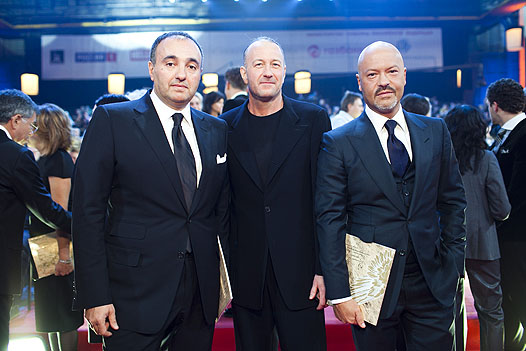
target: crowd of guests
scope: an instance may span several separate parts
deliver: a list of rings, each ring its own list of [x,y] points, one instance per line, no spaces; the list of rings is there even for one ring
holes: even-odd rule
[[[525,96],[521,85],[510,79],[501,79],[488,86],[484,110],[463,104],[438,105],[437,101],[415,93],[404,95],[405,71],[401,54],[390,43],[373,43],[360,54],[357,77],[361,92],[345,91],[336,112],[283,96],[284,54],[278,43],[269,38],[258,38],[244,51],[244,66],[230,68],[225,75],[225,90],[199,94],[201,46],[186,33],[176,32],[159,36],[152,48],[149,67],[155,89],[124,95],[102,95],[91,110],[79,107],[73,117],[51,102],[37,107],[29,97],[16,90],[0,91],[0,192],[2,200],[2,222],[10,222],[10,233],[19,231],[28,207],[31,237],[56,232],[59,254],[54,274],[35,281],[36,331],[48,333],[51,350],[76,350],[78,328],[83,322],[83,308],[91,327],[104,338],[108,350],[140,349],[157,351],[161,345],[209,350],[217,307],[212,297],[218,286],[214,280],[217,268],[216,237],[218,233],[230,263],[234,300],[232,306],[237,346],[244,350],[277,350],[279,344],[290,350],[326,350],[323,308],[331,304],[339,321],[353,325],[354,342],[359,350],[415,350],[425,346],[431,350],[465,349],[463,277],[466,271],[479,318],[481,351],[518,350],[526,345],[521,329],[526,323],[524,240],[526,151]],[[362,312],[350,296],[340,231],[398,249],[378,326],[366,325]],[[7,346],[8,311],[19,284],[14,271],[0,274],[0,351]],[[164,86],[169,81],[159,65],[169,59],[187,68],[184,88],[172,93]],[[15,268],[20,244],[0,248],[4,267]],[[74,211],[75,266],[70,255],[71,233],[71,205]],[[165,281],[164,268],[173,269],[171,283],[152,283]],[[154,126],[147,117],[157,113],[162,124]],[[133,124],[124,119],[132,113],[138,113]],[[4,237],[6,242],[19,243],[18,237]],[[81,150],[73,188],[74,167]],[[74,295],[73,269],[77,272]],[[112,225],[108,238],[105,226]]]

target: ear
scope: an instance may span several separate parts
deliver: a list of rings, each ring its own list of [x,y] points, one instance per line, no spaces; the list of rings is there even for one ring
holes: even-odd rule
[[[360,77],[359,79],[359,75],[357,72],[356,77],[358,85],[360,91],[362,91]]]
[[[408,68],[404,67],[404,74],[403,72],[404,76],[404,87],[406,84],[406,77],[407,69]]]
[[[245,67],[246,66],[241,66],[240,69],[240,73],[242,78],[244,82],[244,83],[248,85],[247,71]]]
[[[497,102],[495,100],[494,102],[490,104],[490,109],[494,111],[495,113],[499,111],[499,107]]]
[[[154,65],[150,60],[148,63],[148,68],[151,81],[154,81],[153,73]]]

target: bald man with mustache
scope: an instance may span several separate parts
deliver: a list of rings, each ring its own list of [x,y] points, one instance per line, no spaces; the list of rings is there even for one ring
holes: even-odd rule
[[[391,43],[375,42],[365,48],[359,56],[357,80],[366,105],[364,113],[358,118],[341,127],[324,134],[318,165],[316,196],[317,231],[320,245],[320,261],[325,282],[327,299],[332,303],[336,317],[343,322],[352,324],[354,341],[358,351],[395,350],[397,331],[402,328],[408,350],[451,350],[453,346],[453,305],[458,280],[464,273],[465,230],[464,225],[464,211],[466,203],[462,182],[448,131],[443,121],[406,112],[400,104],[406,82],[406,70],[401,54]],[[351,298],[345,255],[345,236],[351,234],[366,242],[374,242],[397,250],[377,326],[366,323],[359,305]]]

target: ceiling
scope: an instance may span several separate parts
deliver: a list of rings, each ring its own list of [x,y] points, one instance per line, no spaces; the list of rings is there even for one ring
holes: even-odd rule
[[[0,0],[0,28],[1,32],[42,30],[46,31],[75,30],[111,29],[143,26],[147,28],[179,25],[186,29],[191,28],[210,28],[217,27],[229,29],[240,27],[265,26],[273,23],[284,26],[293,23],[344,23],[348,25],[360,26],[367,22],[384,23],[387,27],[394,21],[420,21],[424,22],[449,21],[481,21],[508,14],[514,11],[526,1],[508,0],[303,0],[269,0],[265,2],[261,0],[208,0],[204,2],[198,0]]]

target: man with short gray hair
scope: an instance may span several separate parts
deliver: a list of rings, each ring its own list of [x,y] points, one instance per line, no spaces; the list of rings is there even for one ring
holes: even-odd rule
[[[9,335],[9,314],[12,302],[12,295],[20,293],[20,274],[23,229],[26,215],[28,209],[37,217],[50,227],[70,233],[71,215],[52,200],[41,179],[39,168],[31,151],[18,143],[24,141],[37,130],[35,123],[37,106],[28,96],[19,90],[10,89],[0,91],[0,243],[0,308],[0,351],[7,350]]]
[[[291,99],[283,95],[282,88],[285,79],[286,67],[282,49],[276,41],[263,37],[252,42],[244,52],[244,66],[239,70],[248,88],[248,102],[220,116],[229,124],[228,166],[232,192],[230,246],[230,269],[234,299],[232,303],[237,350],[268,351],[271,347],[273,328],[277,329],[280,344],[283,350],[324,351],[326,347],[324,319],[325,290],[318,259],[318,249],[313,210],[316,163],[322,134],[331,128],[326,111],[319,106]]]

